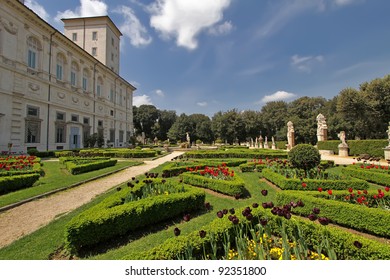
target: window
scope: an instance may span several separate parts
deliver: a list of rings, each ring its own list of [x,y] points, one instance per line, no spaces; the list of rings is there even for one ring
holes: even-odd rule
[[[31,117],[38,118],[39,116],[39,109],[38,107],[28,106],[27,107],[27,117]]]
[[[114,91],[114,87],[115,86],[111,85],[110,94],[110,101],[114,103],[115,97]]]
[[[83,72],[82,87],[84,91],[87,91],[88,89],[89,72],[87,69],[84,69]]]
[[[79,116],[77,115],[72,115],[71,117],[71,121],[74,122],[78,122],[79,120]]]
[[[99,76],[97,80],[97,84],[96,93],[98,97],[100,97],[102,92],[103,83],[103,79],[100,77]]]
[[[89,118],[85,118],[87,117],[83,118],[83,124],[88,125],[89,125]]]
[[[113,47],[114,45],[114,38],[111,38],[111,43]]]
[[[98,126],[101,127],[103,126],[103,121],[102,120],[98,120]]]
[[[59,121],[65,121],[65,113],[59,112],[57,112],[56,116],[56,120]]]
[[[111,60],[114,61],[114,53],[111,53]]]
[[[124,132],[125,131],[121,130],[119,132],[119,142],[123,142],[124,140]]]
[[[75,87],[77,86],[77,75],[79,70],[78,66],[76,62],[72,62],[71,67],[71,76],[70,74],[71,81],[71,85]]]
[[[65,135],[66,129],[66,125],[64,124],[57,124],[56,127],[56,143],[64,143],[66,142],[65,138],[66,139]]]
[[[27,58],[27,63],[29,68],[36,69],[38,68],[38,56],[39,52],[41,49],[40,43],[37,39],[33,37],[29,37],[27,41],[28,50],[27,53],[28,57]]]
[[[72,33],[72,41],[77,41],[77,33]]]
[[[120,89],[119,92],[119,105],[122,106],[123,102],[123,98],[122,89]]]
[[[56,63],[57,61],[56,68],[56,76],[57,80],[63,80],[63,70],[65,62],[65,58],[63,54],[57,54],[57,58]]]
[[[115,140],[115,129],[110,129],[110,135],[109,142],[114,142]]]
[[[114,110],[110,110],[110,115],[113,116],[114,116]]]
[[[30,106],[28,104],[27,109],[26,115],[25,132],[25,142],[28,143],[39,143],[40,141],[41,120],[39,118],[39,109],[38,107]]]
[[[93,32],[92,33],[92,40],[96,41],[97,39],[97,32],[95,31]]]
[[[97,47],[92,47],[92,54],[93,56],[97,56]]]

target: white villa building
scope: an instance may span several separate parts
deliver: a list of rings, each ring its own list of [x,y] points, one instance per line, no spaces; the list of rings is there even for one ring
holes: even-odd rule
[[[30,148],[35,148],[41,151],[83,148],[84,139],[96,132],[103,136],[105,145],[116,147],[125,147],[133,131],[132,96],[136,88],[119,75],[120,47],[120,31],[108,16],[68,19],[64,19],[64,34],[53,27],[24,5],[24,1],[10,0],[0,0],[0,151],[25,152]]]

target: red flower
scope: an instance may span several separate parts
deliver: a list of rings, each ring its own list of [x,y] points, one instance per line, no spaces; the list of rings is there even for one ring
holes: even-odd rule
[[[367,190],[363,190],[363,193],[367,195],[368,193],[368,191]]]
[[[329,195],[332,195],[332,190],[329,190],[327,191]]]
[[[390,191],[390,187],[388,186],[386,186],[385,189],[386,192],[389,192]]]
[[[358,195],[361,195],[362,192],[360,191],[358,191]]]
[[[318,189],[319,192],[322,192],[323,190],[320,186]]]
[[[307,184],[304,182],[302,182],[302,187],[305,188],[307,187]]]
[[[353,192],[353,188],[350,187],[348,190],[351,194]]]

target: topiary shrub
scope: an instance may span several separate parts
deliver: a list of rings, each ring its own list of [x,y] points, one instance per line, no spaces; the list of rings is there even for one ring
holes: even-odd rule
[[[288,154],[288,158],[293,166],[293,167],[301,169],[307,171],[319,165],[320,163],[321,157],[319,152],[316,148],[309,144],[299,144],[294,147],[290,150]]]

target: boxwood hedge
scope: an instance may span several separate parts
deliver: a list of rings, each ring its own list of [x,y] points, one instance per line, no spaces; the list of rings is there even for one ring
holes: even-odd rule
[[[108,167],[113,166],[117,163],[117,159],[112,160],[110,159],[108,160],[102,160],[90,162],[89,163],[79,164],[77,162],[71,161],[65,162],[66,166],[70,173],[74,175],[88,172]]]
[[[384,157],[384,153],[383,149],[388,145],[388,140],[346,140],[349,147],[349,155],[354,156],[358,156],[364,154],[368,154],[375,157]],[[326,141],[320,141],[316,144],[319,150],[332,150],[336,154],[338,154],[338,146],[341,142],[338,140],[330,140]]]
[[[284,190],[316,190],[320,187],[324,190],[332,189],[333,190],[341,190],[350,188],[350,187],[363,190],[368,188],[369,186],[367,182],[359,179],[354,178],[338,180],[329,180],[309,179],[305,179],[301,180],[297,178],[287,178],[267,168],[262,171],[262,176]],[[303,182],[306,183],[306,187],[301,186]]]
[[[374,170],[368,170],[360,168],[361,167],[350,165],[352,166],[348,166],[342,170],[343,174],[353,177],[368,181],[373,183],[386,186],[390,186],[390,174],[388,174],[380,172],[376,172],[374,168]]]
[[[252,158],[250,159],[257,158],[255,159],[264,158],[262,159],[269,158],[287,158],[287,153],[286,151],[266,149],[228,149],[226,150],[200,151],[194,151],[186,152],[184,156],[188,158]]]
[[[21,189],[32,187],[35,182],[40,179],[40,175],[36,173],[31,173],[33,174],[20,175],[8,176],[4,176],[0,177],[0,195],[15,191]]]
[[[204,206],[205,194],[203,191],[184,185],[176,186],[184,191],[183,192],[154,196],[126,203],[124,203],[124,199],[128,195],[129,189],[123,189],[119,192],[109,197],[97,205],[83,212],[79,215],[75,217],[66,225],[65,234],[65,242],[66,246],[71,252],[76,254],[80,249],[94,245],[131,232],[138,229],[175,217],[183,213],[199,209]]]

